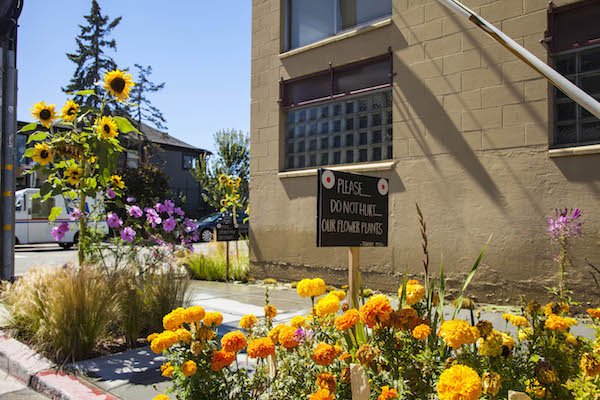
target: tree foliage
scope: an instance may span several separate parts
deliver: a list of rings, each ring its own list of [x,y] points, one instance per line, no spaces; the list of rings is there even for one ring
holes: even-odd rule
[[[136,85],[132,88],[131,97],[135,105],[133,111],[133,117],[138,122],[138,126],[141,126],[142,122],[151,122],[157,129],[166,130],[166,121],[162,112],[157,107],[153,106],[147,94],[158,92],[165,87],[165,83],[156,84],[149,79],[153,69],[150,65],[146,66],[135,64],[137,78]]]
[[[191,172],[195,179],[201,184],[203,192],[202,197],[207,204],[216,209],[221,209],[220,203],[222,191],[219,187],[218,177],[222,174],[241,178],[241,184],[239,191],[241,198],[241,202],[245,208],[248,203],[248,187],[250,159],[249,154],[250,143],[248,135],[242,132],[234,129],[222,130],[215,133],[214,139],[217,150],[216,154],[211,156],[201,156],[197,165]]]
[[[62,89],[67,93],[96,88],[95,82],[99,80],[102,73],[117,69],[117,64],[108,53],[116,50],[116,41],[110,35],[115,27],[121,22],[121,16],[111,20],[109,16],[103,15],[97,0],[92,0],[90,14],[83,16],[88,23],[80,26],[80,33],[76,38],[77,50],[72,53],[67,53],[67,58],[76,64],[76,69],[68,85]],[[76,96],[75,101],[80,105],[98,108],[100,101],[97,96]],[[118,113],[125,114],[124,110],[120,109]],[[119,104],[118,108],[123,107]]]
[[[127,183],[126,195],[135,198],[138,204],[142,207],[153,207],[157,201],[161,201],[165,198],[172,195],[167,189],[169,186],[169,179],[163,170],[157,166],[149,163],[142,163],[136,168],[126,168],[122,176]]]

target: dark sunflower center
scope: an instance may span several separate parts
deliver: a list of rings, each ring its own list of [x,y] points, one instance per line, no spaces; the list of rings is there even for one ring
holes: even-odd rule
[[[103,128],[104,132],[108,134],[111,132],[111,127],[107,124],[105,124]]]
[[[42,150],[40,153],[40,157],[43,159],[48,158],[49,156],[49,152],[46,150]]]
[[[117,77],[111,81],[110,86],[115,92],[119,93],[123,91],[125,87],[126,83],[124,79],[120,77]]]
[[[69,108],[68,112],[67,113],[68,115],[72,115],[76,114],[76,112],[74,108]]]
[[[41,120],[46,120],[51,118],[51,114],[49,110],[45,109],[41,111],[39,115]]]

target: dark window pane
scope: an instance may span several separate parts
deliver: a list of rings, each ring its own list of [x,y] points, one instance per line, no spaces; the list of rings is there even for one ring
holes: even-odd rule
[[[292,126],[288,127],[288,137],[292,138],[293,136],[294,138],[294,128],[295,127]]]
[[[392,0],[339,0],[338,30],[343,30],[351,28],[385,16],[391,15],[392,9]]]
[[[354,152],[351,150],[347,150],[345,156],[345,163],[353,163],[354,161]]]
[[[333,115],[336,116],[340,116],[342,113],[342,108],[341,104],[338,103],[333,106]]]
[[[557,127],[557,131],[556,140],[557,144],[572,144],[577,142],[576,131],[576,127],[573,123],[572,125],[565,125]]]
[[[334,148],[338,148],[341,147],[341,136],[335,136],[333,139],[333,146]]]
[[[309,156],[309,166],[316,166],[316,153],[311,153]]]
[[[290,153],[294,153],[294,144],[292,143],[288,143],[287,148],[287,152]]]
[[[367,149],[360,149],[359,152],[359,158],[358,162],[364,162],[368,161],[368,154]]]
[[[317,118],[317,110],[316,108],[312,108],[308,110],[308,116],[309,120],[316,120]]]
[[[346,105],[346,114],[350,114],[354,113],[354,102],[347,102]]]
[[[349,134],[345,136],[347,137],[346,138],[345,145],[349,147],[354,145],[354,136],[353,134]]]
[[[358,128],[361,129],[366,129],[368,126],[368,116],[364,115],[359,118],[359,124]]]
[[[353,130],[354,128],[354,118],[346,118],[346,125],[345,130]]]
[[[333,123],[333,132],[337,132],[336,133],[341,131],[341,120],[335,120]]]
[[[320,148],[323,150],[324,150],[328,149],[329,145],[329,139],[327,138],[322,138],[321,140],[321,144]]]
[[[389,83],[389,75],[390,63],[389,59],[382,59],[384,60],[368,64],[363,64],[359,66],[355,66],[346,70],[341,69],[334,74],[334,94],[349,93],[358,90],[377,86]],[[366,106],[362,110],[359,104],[359,111],[365,111],[369,108]],[[368,102],[367,98],[362,101]]]
[[[372,97],[372,101],[371,108],[373,111],[379,110],[384,107],[384,96],[381,92],[380,94],[375,95]]]
[[[600,93],[600,75],[595,75],[597,76],[590,76],[581,78],[581,83],[580,87],[587,93],[592,95]]]
[[[333,153],[333,164],[340,164],[341,162],[341,153],[338,151]]]
[[[290,24],[290,29],[288,30],[290,37],[290,48],[300,47],[327,37],[334,34],[334,12],[331,2],[320,0],[289,0],[290,7],[288,19]]]
[[[557,113],[557,121],[563,121],[574,120],[576,117],[576,105],[573,101],[568,103],[560,103],[556,105]]]
[[[321,156],[320,164],[323,165],[328,165],[329,163],[329,154],[327,153],[322,153]]]
[[[600,49],[595,49],[590,51],[582,52],[580,60],[580,72],[588,72],[600,69]]]
[[[296,131],[295,136],[298,137],[302,137],[305,135],[306,129],[305,125],[297,125],[296,127]]]
[[[382,138],[381,131],[373,131],[372,134],[372,139],[371,143],[376,144],[382,143],[381,142]]]
[[[305,102],[311,100],[325,98],[330,96],[330,78],[328,73],[295,81],[284,83],[284,105],[293,105]],[[305,120],[306,116],[304,115],[301,121]],[[306,113],[303,109],[302,114]]]
[[[368,143],[367,132],[360,132],[359,135],[359,145],[367,145]]]
[[[305,142],[303,141],[299,141],[297,145],[297,152],[304,152],[305,150]]]
[[[575,55],[565,55],[567,56],[558,57],[555,61],[555,67],[557,71],[564,75],[570,75],[576,73],[576,59]]]
[[[298,157],[297,164],[297,168],[304,168],[305,166],[305,157],[306,156],[302,155]]]
[[[379,113],[376,113],[372,114],[371,122],[371,126],[380,126],[382,123],[381,114]]]
[[[289,169],[291,169],[295,167],[294,164],[294,157],[292,156],[288,157],[287,156],[286,167]]]
[[[317,131],[317,124],[315,123],[311,123],[308,125],[309,135],[316,135]]]
[[[386,124],[392,124],[393,121],[392,116],[392,112],[391,110],[386,112]]]
[[[596,121],[582,124],[581,139],[582,142],[600,141],[600,121]]]
[[[320,118],[325,118],[329,116],[329,106],[322,106],[320,109]]]
[[[306,112],[305,110],[301,110],[296,113],[296,122],[304,122],[306,119]]]
[[[329,123],[327,122],[322,122],[321,124],[320,122],[320,127],[319,132],[322,134],[327,134],[329,131]]]
[[[380,161],[381,159],[381,149],[380,147],[376,147],[372,149],[372,161]]]
[[[387,152],[386,159],[392,159],[393,157],[393,150],[392,146],[388,146],[387,148]]]

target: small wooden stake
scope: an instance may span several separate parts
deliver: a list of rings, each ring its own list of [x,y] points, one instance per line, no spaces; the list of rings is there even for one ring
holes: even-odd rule
[[[230,281],[229,280],[229,271],[230,267],[229,254],[229,241],[226,241],[226,282]]]
[[[360,247],[349,247],[349,268],[348,283],[350,294],[351,307],[358,309],[359,305],[359,292],[360,288],[359,281],[360,251]]]

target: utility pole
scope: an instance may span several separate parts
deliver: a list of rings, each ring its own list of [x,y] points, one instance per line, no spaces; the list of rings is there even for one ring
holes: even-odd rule
[[[0,0],[0,97],[1,101],[0,108],[0,192],[1,196],[0,231],[1,280],[12,280],[14,276],[15,215],[15,195],[17,162],[16,155],[17,107],[17,75],[16,62],[17,40],[17,22],[23,6],[23,0]]]

